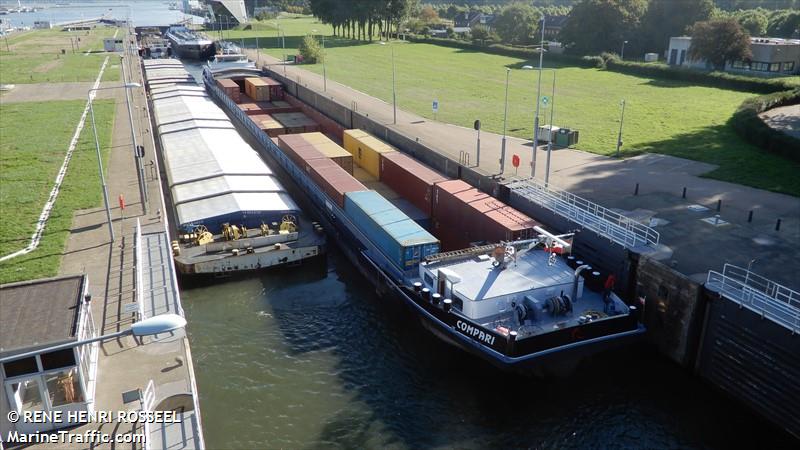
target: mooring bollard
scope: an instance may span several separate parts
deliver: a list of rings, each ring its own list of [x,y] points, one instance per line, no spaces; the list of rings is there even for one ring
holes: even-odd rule
[[[716,211],[720,213],[721,207],[722,200],[720,198],[717,203]]]
[[[775,231],[779,231],[780,229],[781,224],[781,220],[782,219],[778,218],[776,223],[775,230]]]
[[[639,183],[636,183],[634,192],[634,196],[637,196],[639,191]]]
[[[685,187],[683,187],[682,196],[683,200],[684,199],[686,198],[687,188]]]
[[[753,210],[750,210],[748,216],[748,223],[751,223],[753,218]]]

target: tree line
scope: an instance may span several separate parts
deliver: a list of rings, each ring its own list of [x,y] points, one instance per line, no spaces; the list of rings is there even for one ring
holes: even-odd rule
[[[393,28],[396,33],[401,24],[418,5],[418,0],[309,0],[309,4],[312,14],[322,21],[332,26],[334,35],[352,39],[365,40],[372,40],[375,35],[379,36],[390,33]]]

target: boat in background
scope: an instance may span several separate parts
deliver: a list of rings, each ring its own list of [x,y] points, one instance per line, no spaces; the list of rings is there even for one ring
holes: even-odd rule
[[[210,58],[215,52],[215,45],[213,41],[189,29],[183,25],[171,25],[164,36],[170,41],[173,56],[174,55],[181,58],[203,60]]]

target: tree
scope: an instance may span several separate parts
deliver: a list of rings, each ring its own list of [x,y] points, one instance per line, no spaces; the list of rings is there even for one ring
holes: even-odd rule
[[[800,11],[787,10],[783,11],[776,11],[770,14],[768,27],[767,30],[767,35],[772,37],[793,38],[800,38]]]
[[[623,41],[630,39],[638,30],[639,25],[646,9],[646,0],[583,0],[574,6],[565,25],[560,34],[560,38],[570,52],[580,54],[597,54],[603,51],[619,52]],[[636,43],[630,47],[637,48]]]
[[[736,17],[738,21],[742,26],[752,36],[765,36],[767,32],[768,22],[768,16],[761,10],[755,9],[757,10],[749,10],[743,11]]]
[[[735,19],[724,19],[699,22],[692,27],[692,39],[688,55],[692,59],[704,59],[713,65],[715,69],[719,70],[723,69],[726,61],[743,61],[748,60],[752,57],[749,34]]]
[[[670,37],[685,35],[689,27],[696,22],[708,20],[714,10],[713,0],[650,0],[645,14],[642,19],[641,30],[637,39],[641,44],[643,50],[651,52],[662,53],[668,46]]]
[[[537,25],[541,18],[540,13],[527,4],[519,3],[515,3],[505,7],[495,20],[493,24],[494,28],[503,41],[516,44],[527,41],[535,32]]]
[[[315,37],[308,35],[303,38],[299,47],[299,52],[302,56],[305,63],[315,64],[321,57],[321,48],[319,43]]]
[[[420,20],[427,24],[439,23],[439,18],[438,13],[429,5],[425,5],[420,11],[419,16]]]
[[[489,30],[485,25],[477,24],[471,28],[471,36],[474,40],[482,43],[489,38]]]

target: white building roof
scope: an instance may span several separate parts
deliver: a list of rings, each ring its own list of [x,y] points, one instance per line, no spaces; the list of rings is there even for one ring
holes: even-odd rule
[[[268,211],[280,212],[285,211],[298,211],[299,209],[289,195],[284,192],[276,193],[234,193],[181,204],[175,207],[179,224],[197,223],[206,219],[244,212],[258,213]]]

